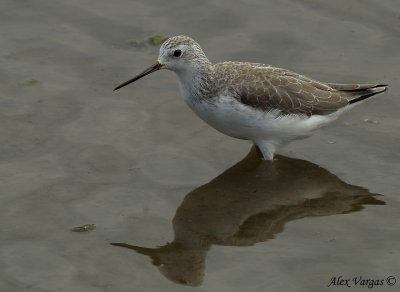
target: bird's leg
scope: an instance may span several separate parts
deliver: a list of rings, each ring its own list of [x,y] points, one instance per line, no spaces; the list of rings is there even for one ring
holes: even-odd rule
[[[262,154],[265,161],[266,160],[273,160],[274,154],[277,147],[278,146],[274,143],[263,141],[256,141],[255,143]]]

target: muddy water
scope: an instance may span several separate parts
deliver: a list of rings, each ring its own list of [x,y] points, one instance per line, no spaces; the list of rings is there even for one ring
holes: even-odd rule
[[[384,281],[384,289],[397,289],[387,285],[387,276],[399,277],[399,175],[400,171],[398,100],[400,59],[400,7],[397,1],[300,1],[245,1],[232,5],[230,1],[172,2],[158,1],[33,1],[23,2],[3,0],[0,6],[1,65],[0,122],[0,291],[185,291],[196,285],[199,291],[341,291],[344,287],[331,284],[332,278],[351,279],[352,291],[364,291],[367,287],[353,281],[354,277]],[[159,47],[147,44],[146,40],[156,34],[167,35],[186,34],[197,40],[212,61],[232,60],[262,62],[290,69],[323,81],[343,83],[364,82],[384,82],[390,84],[389,92],[367,101],[308,139],[292,143],[280,151],[282,155],[274,166],[260,162],[248,142],[235,140],[218,133],[193,115],[181,100],[175,76],[170,72],[158,72],[116,92],[111,89],[154,63]],[[74,233],[70,228],[91,223],[97,225],[94,231]],[[109,243],[124,243],[128,248],[115,247]]]

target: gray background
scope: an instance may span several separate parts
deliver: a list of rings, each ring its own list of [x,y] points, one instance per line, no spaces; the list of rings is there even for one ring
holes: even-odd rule
[[[342,215],[307,218],[290,222],[275,239],[246,247],[213,245],[207,254],[204,280],[197,291],[340,291],[348,288],[327,286],[333,276],[376,278],[399,277],[399,202],[400,144],[399,131],[400,5],[398,0],[368,1],[259,1],[160,1],[103,1],[24,1],[2,0],[0,4],[0,257],[0,291],[185,291],[193,288],[177,284],[165,278],[146,256],[108,244],[117,241],[148,247],[162,246],[175,239],[171,220],[186,195],[216,177],[246,156],[251,144],[222,135],[198,119],[181,100],[176,75],[167,71],[158,72],[114,93],[112,89],[154,63],[159,47],[145,44],[148,36],[186,34],[198,41],[212,62],[231,60],[261,62],[289,69],[322,81],[342,83],[389,83],[389,91],[363,103],[308,139],[292,143],[278,152],[284,155],[307,160],[326,169],[347,183],[367,188],[373,193],[383,194],[387,206],[367,206],[363,211]],[[93,222],[98,228],[90,233],[73,233],[69,228]],[[353,287],[352,291],[365,291],[366,287]],[[400,284],[382,289],[395,291]],[[138,45],[130,45],[129,40],[138,40]]]

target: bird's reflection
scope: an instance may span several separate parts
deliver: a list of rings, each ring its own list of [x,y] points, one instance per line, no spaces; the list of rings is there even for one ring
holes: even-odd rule
[[[348,184],[326,170],[310,162],[277,155],[273,162],[261,160],[261,155],[254,146],[244,159],[208,183],[187,194],[177,211],[173,220],[174,236],[174,241],[158,248],[149,248],[136,246],[123,243],[112,243],[112,245],[127,247],[139,253],[149,256],[165,277],[177,283],[193,286],[199,286],[203,282],[206,256],[211,245],[242,246],[249,246],[272,239],[278,233],[282,232],[286,223],[300,218],[342,214],[359,211],[366,205],[384,205],[384,202],[375,198],[376,195],[361,187]]]

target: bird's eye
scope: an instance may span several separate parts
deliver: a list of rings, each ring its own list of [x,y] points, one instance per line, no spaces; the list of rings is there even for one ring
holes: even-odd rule
[[[181,56],[182,52],[181,50],[175,50],[173,53],[174,56],[177,57]]]

